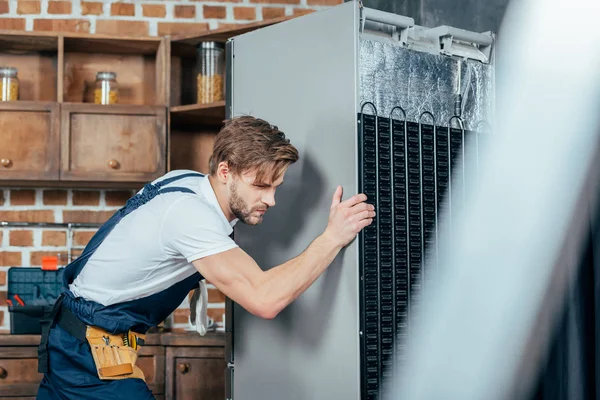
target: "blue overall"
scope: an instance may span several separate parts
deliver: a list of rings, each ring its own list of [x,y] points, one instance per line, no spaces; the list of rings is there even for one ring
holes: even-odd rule
[[[99,327],[113,334],[123,333],[129,330],[143,334],[151,327],[156,326],[167,318],[181,303],[192,289],[197,286],[202,278],[198,272],[162,291],[146,297],[108,306],[75,297],[68,288],[85,266],[89,259],[112,230],[123,218],[160,194],[171,192],[195,192],[185,187],[160,188],[181,178],[192,176],[204,177],[198,173],[187,173],[166,179],[155,184],[146,184],[141,192],[129,199],[124,207],[117,211],[95,234],[79,257],[67,266],[64,272],[64,284],[67,289],[59,298],[55,304],[53,312],[43,329],[39,352],[39,370],[45,374],[38,390],[37,399],[111,399],[155,399],[143,379],[131,378],[116,380],[99,380],[88,342],[83,342],[70,334],[54,321],[61,307],[68,308],[73,314],[87,325]]]

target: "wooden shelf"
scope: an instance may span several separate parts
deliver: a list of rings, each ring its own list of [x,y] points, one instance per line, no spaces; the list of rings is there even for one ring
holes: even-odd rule
[[[0,35],[0,66],[16,67],[19,81],[19,100],[39,102],[58,101],[57,92],[59,71],[58,67],[59,51],[61,41],[60,37],[50,37],[46,36],[38,37],[24,34]]]
[[[144,38],[140,39],[128,38],[93,37],[70,37],[64,36],[64,42],[63,73],[62,98],[64,102],[87,103],[92,103],[96,77],[96,73],[100,71],[111,71],[117,73],[118,103],[122,104],[143,105],[167,105],[167,44],[164,38]]]
[[[193,127],[211,125],[221,125],[225,119],[225,101],[219,101],[219,102],[208,104],[197,104],[178,106],[174,106],[170,108],[171,118],[171,124],[183,129],[187,126]]]
[[[50,36],[34,36],[30,33],[26,32],[20,32],[18,35],[11,31],[0,31],[0,49],[7,52],[10,51],[52,51],[56,52],[58,49],[58,38],[56,35]]]
[[[87,113],[108,114],[115,113],[126,113],[132,115],[140,114],[143,115],[156,113],[156,110],[161,110],[167,107],[161,106],[129,104],[105,104],[107,105],[91,103],[67,102],[62,103],[63,108],[75,108],[79,110],[83,110]]]
[[[255,30],[291,19],[295,17],[286,16],[288,17],[283,17],[265,20],[247,24],[240,24],[237,26],[232,27],[230,26],[216,30],[206,31],[205,33],[193,35],[189,34],[180,35],[172,37],[173,51],[177,51],[179,45],[185,45],[195,47],[200,43],[206,41],[226,42],[230,38],[236,36]]]
[[[118,39],[106,37],[65,37],[64,44],[65,52],[92,53],[117,54],[128,55],[126,54],[145,55],[156,55],[161,45],[161,37],[147,38],[138,38]]]

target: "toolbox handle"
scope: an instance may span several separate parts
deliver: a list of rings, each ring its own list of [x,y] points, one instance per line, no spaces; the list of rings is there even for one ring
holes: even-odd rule
[[[57,270],[58,268],[58,257],[56,256],[45,256],[43,257],[42,258],[42,264],[41,269],[44,270]]]

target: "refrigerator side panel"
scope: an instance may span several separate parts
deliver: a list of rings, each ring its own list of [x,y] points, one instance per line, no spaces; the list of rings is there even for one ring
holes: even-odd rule
[[[277,205],[268,211],[260,226],[236,225],[236,242],[266,270],[299,255],[326,227],[333,193],[338,184],[344,187],[344,200],[357,192],[356,116],[357,94],[356,74],[358,11],[357,3],[351,2],[234,38],[234,48],[232,108],[234,116],[248,114],[265,119],[279,127],[299,150],[300,158],[287,172],[283,186],[278,189],[276,196]],[[360,399],[360,371],[357,240],[339,254],[325,273],[302,295],[272,320],[263,320],[248,313],[238,305],[234,305],[234,400],[258,400],[282,398],[293,400]]]

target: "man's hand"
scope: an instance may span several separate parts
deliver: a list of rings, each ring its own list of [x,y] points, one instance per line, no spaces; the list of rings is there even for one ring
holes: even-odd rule
[[[363,228],[371,224],[375,215],[374,206],[366,203],[367,197],[365,194],[358,194],[342,202],[343,188],[338,186],[333,196],[330,212],[328,224],[324,234],[327,238],[335,243],[340,247],[344,247],[350,243]]]
[[[373,206],[366,203],[367,197],[362,193],[342,202],[342,188],[338,187],[333,197],[328,224],[324,233],[315,239],[303,253],[276,267],[263,271],[249,255],[239,248],[233,249],[193,261],[194,265],[203,276],[227,296],[253,314],[266,319],[274,318],[278,313],[307,289],[323,272],[331,263],[341,249],[353,240],[360,230],[372,223],[375,214]]]

